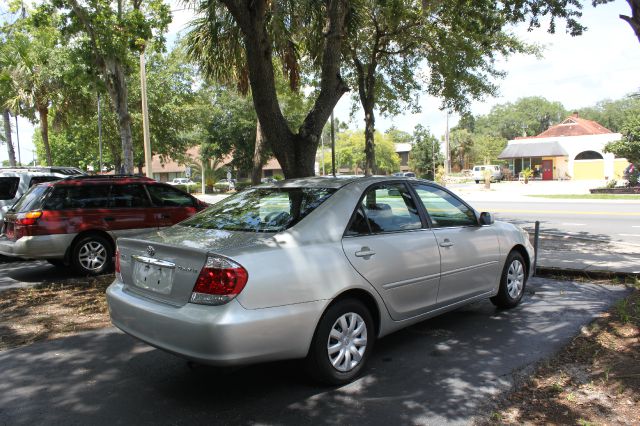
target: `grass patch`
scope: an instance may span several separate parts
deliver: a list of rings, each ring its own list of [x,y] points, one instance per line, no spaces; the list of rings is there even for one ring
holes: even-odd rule
[[[640,200],[640,195],[632,194],[548,194],[544,195],[538,194],[533,195],[527,195],[530,197],[542,198],[563,199],[599,199],[610,200],[612,199],[617,200]]]
[[[33,343],[38,341],[57,338],[75,334],[79,332],[107,327],[111,325],[104,291],[113,280],[113,275],[108,275],[65,283],[51,283],[29,288],[13,289],[0,292],[0,351]]]

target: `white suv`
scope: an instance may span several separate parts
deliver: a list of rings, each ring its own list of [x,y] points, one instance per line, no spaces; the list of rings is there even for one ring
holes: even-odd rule
[[[477,165],[473,167],[473,178],[477,184],[484,180],[485,178],[484,174],[486,169],[491,172],[491,180],[498,182],[503,179],[503,175],[500,166],[496,165]]]

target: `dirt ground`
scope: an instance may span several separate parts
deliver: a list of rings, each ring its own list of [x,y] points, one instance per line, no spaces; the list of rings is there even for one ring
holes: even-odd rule
[[[480,421],[480,425],[538,425],[542,424],[583,425],[640,425],[640,290],[636,288],[632,294],[588,326],[583,327],[580,334],[573,339],[571,343],[551,359],[540,364],[532,375],[527,378],[502,400],[497,405],[487,418]]]
[[[539,365],[535,371],[500,400],[479,423],[483,425],[515,425],[526,424],[627,425],[640,423],[640,287],[636,278],[634,293],[582,330],[571,343],[555,356]],[[80,279],[70,283],[49,284],[32,288],[9,290],[0,292],[0,351],[33,343],[42,340],[59,338],[85,331],[111,326],[104,292],[113,279],[110,274],[88,280]]]
[[[79,279],[64,283],[54,283],[33,287],[0,291],[0,351],[33,343],[40,340],[53,339],[70,335],[83,331],[103,328],[111,325],[105,296],[106,287],[114,280],[111,274],[89,279]]]

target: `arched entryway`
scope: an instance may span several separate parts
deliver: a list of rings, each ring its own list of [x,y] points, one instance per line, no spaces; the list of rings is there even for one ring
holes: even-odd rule
[[[603,156],[601,153],[590,150],[589,150],[578,153],[574,159],[573,172],[573,179],[578,180],[585,180],[604,179],[605,164]]]

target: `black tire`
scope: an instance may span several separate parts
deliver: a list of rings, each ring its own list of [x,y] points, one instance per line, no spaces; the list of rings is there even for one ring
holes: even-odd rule
[[[479,180],[475,180],[475,183],[478,184],[481,182]]]
[[[363,369],[372,350],[376,337],[374,323],[370,312],[363,303],[355,299],[343,299],[331,305],[323,315],[317,326],[308,355],[305,361],[307,371],[315,379],[320,382],[331,385],[340,385],[348,383],[355,379]],[[365,342],[361,358],[357,364],[343,371],[333,366],[330,359],[329,348],[331,331],[335,327],[340,328],[339,319],[350,315],[357,315],[351,317],[356,324],[364,322]],[[348,343],[360,354],[359,350],[355,346],[357,340],[361,345],[363,333],[358,333],[357,335],[348,337]],[[346,343],[332,337],[333,346],[341,346]],[[346,353],[350,354],[347,356],[351,359],[353,351],[345,351],[344,362],[348,362]],[[344,349],[337,351],[336,359]]]
[[[512,251],[508,256],[502,271],[500,285],[498,294],[490,299],[493,304],[498,307],[504,309],[509,309],[518,305],[523,297],[526,285],[528,274],[526,264],[522,255],[516,251]]]
[[[75,269],[80,273],[86,275],[98,275],[110,271],[113,265],[113,250],[111,242],[101,235],[91,234],[79,239],[72,248],[71,253],[71,262]],[[92,257],[96,260],[94,262],[90,261]]]
[[[65,260],[63,259],[46,259],[47,262],[52,265],[56,267],[62,268],[67,267],[69,266]]]

